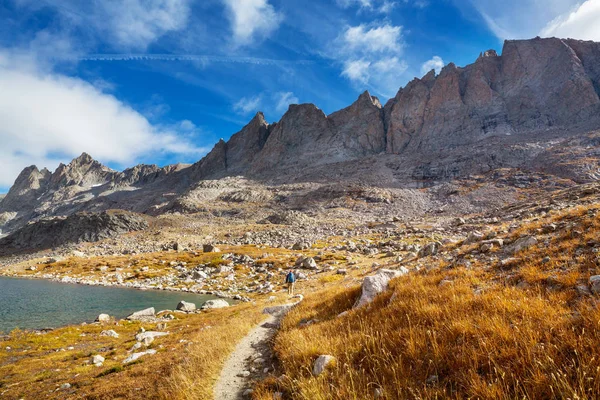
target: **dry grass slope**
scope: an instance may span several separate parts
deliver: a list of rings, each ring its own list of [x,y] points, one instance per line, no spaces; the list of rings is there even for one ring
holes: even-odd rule
[[[600,397],[600,312],[597,299],[576,288],[600,271],[597,254],[600,225],[596,207],[581,207],[575,210],[535,221],[511,235],[534,234],[539,235],[540,243],[517,254],[515,261],[506,265],[478,265],[475,261],[467,266],[442,262],[431,270],[415,273],[392,281],[389,290],[368,307],[337,317],[342,311],[350,310],[360,290],[339,287],[308,296],[302,304],[288,315],[274,345],[286,378],[266,380],[255,392],[255,399],[271,399],[275,391],[283,392],[285,398],[318,400],[323,399],[473,398],[490,399],[534,399],[551,398],[590,399]],[[331,354],[337,358],[336,367],[316,378],[311,373],[313,361],[321,354]],[[543,226],[551,222],[563,223],[565,229],[553,234],[544,234]],[[300,322],[315,319],[315,324],[301,327]]]

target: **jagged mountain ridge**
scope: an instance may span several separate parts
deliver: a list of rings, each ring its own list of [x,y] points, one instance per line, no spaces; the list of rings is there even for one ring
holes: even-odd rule
[[[163,167],[140,165],[121,172],[110,170],[85,153],[67,165],[60,165],[54,173],[32,166],[25,169],[0,204],[0,230],[13,230],[31,220],[50,215],[68,215],[78,211],[99,211],[115,208],[155,214],[170,210],[180,197],[202,189],[198,181],[241,175],[265,182],[332,181],[357,180],[370,185],[411,186],[416,181],[437,181],[490,170],[503,166],[541,170],[552,167],[543,160],[556,158],[557,140],[600,129],[600,43],[571,40],[537,38],[532,40],[506,41],[501,56],[492,50],[482,53],[475,63],[462,68],[449,64],[437,76],[433,70],[421,79],[414,79],[384,106],[366,91],[351,106],[327,116],[313,104],[292,105],[278,123],[269,124],[260,112],[245,127],[226,142],[221,140],[207,156],[192,166],[180,165]],[[571,167],[563,164],[555,172],[571,179]]]

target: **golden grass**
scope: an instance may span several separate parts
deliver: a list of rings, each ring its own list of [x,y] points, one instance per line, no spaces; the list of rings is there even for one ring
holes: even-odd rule
[[[507,267],[494,267],[475,260],[471,268],[459,267],[451,268],[441,263],[432,271],[412,274],[392,281],[389,291],[379,296],[369,307],[357,310],[350,309],[359,294],[358,286],[350,289],[339,286],[310,295],[284,319],[282,328],[275,340],[275,350],[287,379],[267,379],[255,390],[254,399],[273,399],[273,392],[283,392],[285,398],[314,400],[337,399],[372,399],[379,392],[379,399],[417,398],[422,399],[454,398],[505,399],[590,399],[600,397],[600,313],[595,299],[578,294],[575,286],[586,282],[590,275],[600,273],[595,250],[600,227],[600,220],[596,217],[597,207],[582,207],[524,225],[513,237],[534,232],[549,222],[572,222],[564,231],[541,235],[539,244],[517,254],[518,260]],[[312,365],[320,354],[331,354],[337,358],[337,367],[319,377],[312,376]],[[318,322],[300,327],[301,322],[309,320]],[[348,314],[338,318],[339,313],[348,310]],[[541,263],[547,255],[551,261]],[[452,282],[440,285],[441,280]]]
[[[215,313],[209,329],[205,329],[197,335],[193,345],[189,347],[184,359],[172,369],[160,394],[160,398],[172,400],[205,400],[213,399],[213,389],[216,381],[226,360],[237,344],[249,331],[266,317],[262,314],[263,305],[244,305],[237,307],[229,313]]]
[[[0,343],[0,399],[39,398],[62,399],[66,398],[105,399],[134,398],[161,399],[212,399],[212,387],[226,358],[237,343],[250,329],[264,318],[261,312],[264,306],[263,302],[238,305],[234,307],[191,315],[177,314],[177,319],[168,323],[170,335],[156,339],[150,346],[159,352],[155,355],[146,356],[131,364],[123,365],[122,361],[128,356],[127,352],[135,342],[134,336],[142,326],[149,330],[156,330],[156,324],[123,321],[104,325],[97,324],[65,327],[43,334],[15,330]],[[106,360],[102,367],[96,367],[88,363],[91,356],[97,354],[102,355]],[[102,337],[99,332],[112,328],[120,334],[119,338]],[[73,387],[68,390],[56,390],[64,383],[70,383]]]

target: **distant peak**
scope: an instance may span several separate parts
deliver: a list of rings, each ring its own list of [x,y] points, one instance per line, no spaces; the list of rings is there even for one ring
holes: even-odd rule
[[[76,164],[86,164],[91,162],[95,160],[88,154],[89,153],[83,152],[79,157],[75,158],[72,162]]]

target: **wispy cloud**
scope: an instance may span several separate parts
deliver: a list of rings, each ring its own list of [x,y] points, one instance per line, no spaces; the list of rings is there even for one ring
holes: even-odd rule
[[[340,7],[345,8],[357,7],[360,12],[364,11],[385,14],[389,14],[399,5],[397,1],[387,0],[337,0],[337,3]]]
[[[347,27],[333,45],[336,49],[336,57],[341,61],[343,70],[341,75],[350,80],[355,86],[363,88],[367,87],[376,93],[386,96],[392,96],[403,80],[402,74],[408,69],[407,63],[401,58],[405,44],[402,33],[402,27],[392,25],[388,23],[370,24]]]
[[[223,0],[227,9],[233,35],[234,44],[242,46],[252,44],[257,41],[261,41],[276,30],[283,19],[283,15],[277,12],[273,6],[266,0]]]
[[[501,2],[494,0],[473,0],[467,1],[453,0],[457,7],[463,9],[475,9],[488,29],[501,40],[510,39],[520,39],[531,38],[541,33],[550,22],[558,18],[562,20],[580,6],[580,0],[508,0]],[[587,0],[586,3],[598,0]]]
[[[200,132],[190,120],[168,125],[153,125],[141,114],[112,95],[103,92],[85,81],[40,69],[34,58],[21,54],[13,54],[0,51],[0,118],[3,122],[0,127],[0,156],[3,160],[3,167],[0,173],[0,187],[10,185],[22,168],[32,163],[52,167],[67,160],[55,158],[52,154],[61,154],[68,158],[75,156],[84,151],[90,152],[104,162],[128,165],[145,156],[158,153],[191,157],[196,160],[205,153],[207,149],[197,147],[189,139]]]
[[[274,94],[275,106],[275,110],[279,113],[284,113],[288,108],[290,104],[299,104],[299,99],[295,96],[293,92],[279,92]]]
[[[433,69],[438,75],[444,66],[445,64],[442,58],[438,56],[434,56],[433,58],[429,60],[424,63],[423,64],[421,68],[421,74],[424,75]]]
[[[278,116],[286,112],[290,104],[298,104],[300,99],[292,92],[276,91],[278,92],[264,92],[254,96],[245,97],[234,103],[232,107],[237,114],[244,116],[249,116],[259,111],[263,111],[274,114]]]
[[[261,96],[256,96],[252,97],[246,97],[242,98],[237,102],[233,106],[233,110],[237,113],[241,115],[246,115],[254,113],[260,111],[261,104],[262,100]]]
[[[600,0],[587,0],[574,10],[558,17],[547,24],[541,32],[542,36],[555,36],[563,38],[574,38],[584,40],[589,40],[600,41]]]
[[[18,0],[17,5],[34,10],[43,7],[51,7],[63,18],[62,26],[75,27],[89,36],[105,41],[109,41],[112,47],[120,49],[137,50],[146,50],[148,46],[166,34],[184,29],[188,24],[191,12],[191,0],[117,0],[81,2],[77,0],[42,0]]]

